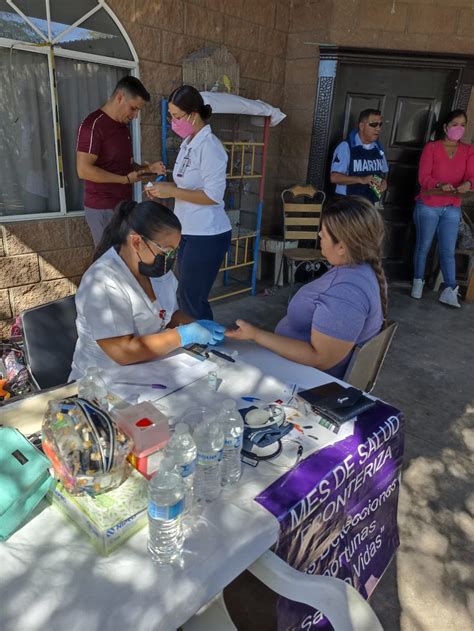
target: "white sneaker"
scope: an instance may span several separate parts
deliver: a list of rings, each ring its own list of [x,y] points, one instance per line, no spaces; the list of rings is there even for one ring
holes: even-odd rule
[[[457,308],[461,307],[458,300],[458,285],[454,289],[450,287],[446,287],[441,294],[439,298],[439,301],[444,304]]]
[[[411,297],[417,299],[421,299],[423,291],[424,284],[424,280],[420,279],[413,279],[413,283],[411,293]]]

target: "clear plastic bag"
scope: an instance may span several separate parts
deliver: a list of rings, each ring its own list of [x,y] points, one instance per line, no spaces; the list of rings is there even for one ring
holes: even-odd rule
[[[58,401],[50,401],[43,421],[42,438],[43,450],[50,460],[56,476],[70,493],[79,495],[85,492],[92,496],[106,492],[119,486],[128,476],[130,470],[126,460],[133,445],[132,441],[121,432],[106,412],[85,399],[71,398]]]

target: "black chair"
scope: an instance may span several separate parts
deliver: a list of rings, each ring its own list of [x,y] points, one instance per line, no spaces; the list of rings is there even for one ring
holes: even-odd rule
[[[49,388],[67,383],[77,338],[75,296],[68,297],[26,310],[21,315],[25,353],[28,367],[31,377],[39,389]]]
[[[369,393],[374,387],[395,332],[398,327],[398,323],[393,321],[389,321],[381,332],[364,344],[356,346],[353,352],[351,359],[344,375],[343,380],[353,386]]]

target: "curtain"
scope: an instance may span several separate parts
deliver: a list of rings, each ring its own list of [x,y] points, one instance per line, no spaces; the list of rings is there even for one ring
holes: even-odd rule
[[[0,168],[0,216],[50,212],[60,211],[52,113],[47,56],[11,49],[0,48],[0,145],[1,149]]]
[[[59,194],[48,66],[46,55],[0,48],[0,216],[55,212],[60,212]],[[78,179],[76,171],[76,141],[79,125],[86,116],[103,105],[111,94],[118,80],[129,72],[120,68],[56,57],[56,68],[66,201],[67,211],[83,210],[83,182]]]

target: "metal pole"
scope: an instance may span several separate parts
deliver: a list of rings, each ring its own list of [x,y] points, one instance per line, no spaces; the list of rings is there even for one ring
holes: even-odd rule
[[[162,161],[168,169],[167,139],[167,128],[168,124],[167,120],[168,110],[168,100],[163,98],[161,102],[161,109],[162,125],[161,129],[162,151]]]
[[[256,234],[254,248],[254,262],[252,270],[252,295],[256,295],[257,270],[258,264],[259,247],[261,226],[263,210],[266,170],[266,165],[268,150],[269,133],[270,123],[270,117],[266,117],[264,126],[263,137],[262,164],[262,171],[259,189],[259,200],[257,210],[257,215]]]

